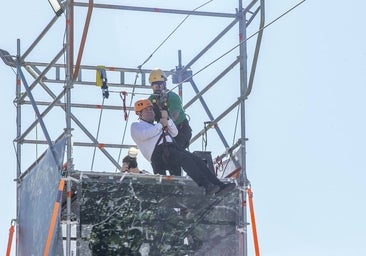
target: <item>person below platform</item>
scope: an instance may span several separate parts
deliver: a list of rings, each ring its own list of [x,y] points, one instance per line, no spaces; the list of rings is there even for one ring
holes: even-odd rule
[[[142,173],[138,167],[137,161],[137,157],[138,151],[135,147],[131,147],[128,151],[128,155],[125,156],[122,161],[122,172],[135,173]]]

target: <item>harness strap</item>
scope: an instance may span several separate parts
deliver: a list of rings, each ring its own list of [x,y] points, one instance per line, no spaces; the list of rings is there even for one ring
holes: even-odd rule
[[[166,135],[170,135],[169,134],[166,130],[167,129],[163,128],[163,131],[156,143],[155,146],[155,147],[158,146],[161,141],[162,140],[163,140],[163,144],[167,142],[166,139]]]
[[[169,132],[168,132],[166,127],[164,128],[163,129],[162,134],[160,136],[155,145],[155,149],[159,144],[161,141],[162,140],[164,141],[161,144],[163,148],[162,151],[162,159],[164,163],[168,164],[168,160],[170,153],[167,147],[166,148],[167,142],[166,135],[167,137],[167,135],[171,137],[173,143],[175,143],[175,142],[174,138],[170,136]]]

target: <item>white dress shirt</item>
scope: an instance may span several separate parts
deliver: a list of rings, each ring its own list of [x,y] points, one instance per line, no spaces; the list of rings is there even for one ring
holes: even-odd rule
[[[160,123],[152,124],[143,120],[140,120],[131,124],[131,135],[137,146],[144,157],[151,163],[151,157],[154,150],[155,146],[161,135],[163,131],[163,127]],[[168,131],[169,135],[166,136],[166,142],[172,142],[172,138],[178,135],[178,131],[173,121],[170,118],[168,121]],[[159,144],[163,142],[162,138]]]

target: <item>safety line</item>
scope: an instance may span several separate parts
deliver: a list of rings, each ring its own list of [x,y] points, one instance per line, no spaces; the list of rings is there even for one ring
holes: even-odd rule
[[[14,225],[15,220],[12,220],[11,223],[11,227],[10,225],[9,232],[8,243],[7,247],[6,256],[10,256],[11,249],[13,238],[15,223]]]
[[[254,211],[253,197],[253,193],[250,187],[247,189],[249,202],[250,214],[251,220],[254,246],[255,252],[255,256],[260,256],[260,253],[258,239],[257,233],[255,216]]]
[[[101,106],[100,112],[97,131],[96,137],[96,141],[98,141],[100,129],[102,116],[103,112],[103,109],[105,97],[103,97],[102,104],[102,108]],[[93,155],[92,159],[91,170],[93,170],[94,163],[96,151],[97,145],[94,148]]]

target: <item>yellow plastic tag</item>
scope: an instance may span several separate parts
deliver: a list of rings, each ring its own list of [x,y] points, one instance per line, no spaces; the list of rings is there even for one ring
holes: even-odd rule
[[[106,71],[105,66],[100,65],[96,67],[96,86],[97,86],[101,87],[103,84],[104,79],[106,79],[106,77],[104,77],[106,73]]]

